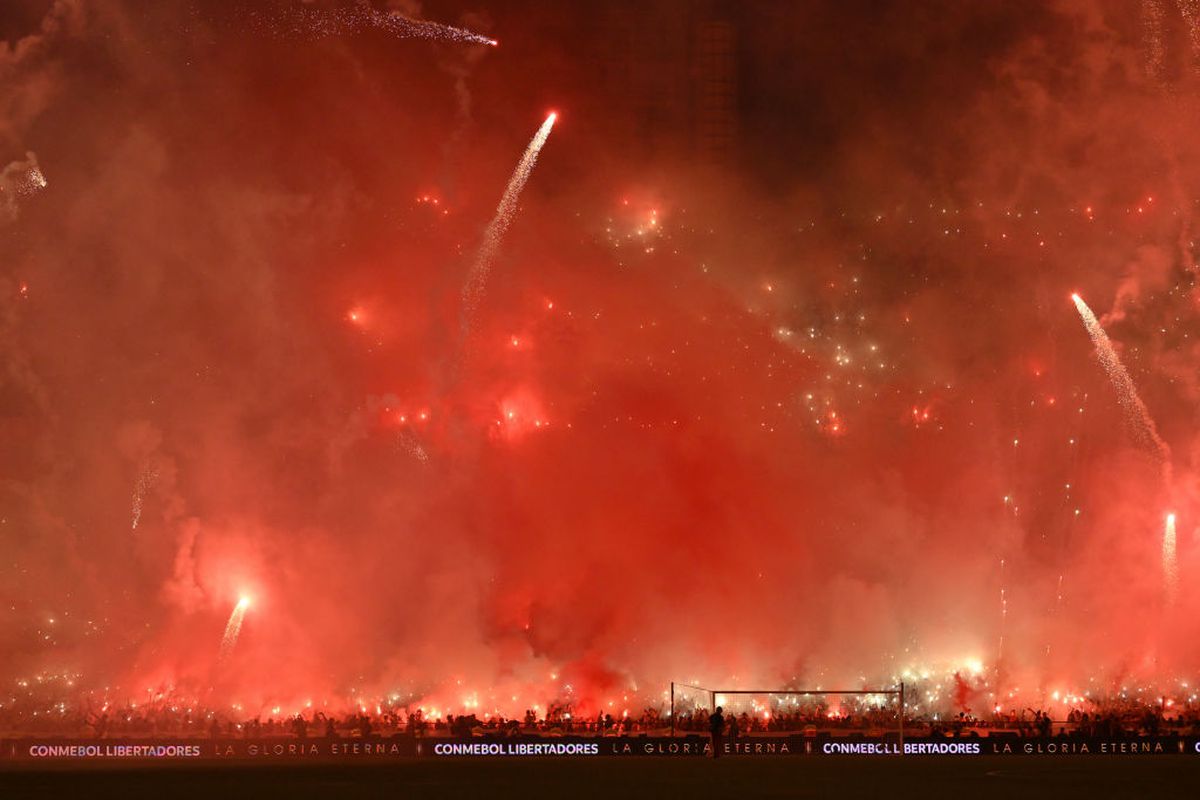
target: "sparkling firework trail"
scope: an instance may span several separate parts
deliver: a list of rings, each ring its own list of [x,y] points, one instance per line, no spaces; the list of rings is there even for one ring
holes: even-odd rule
[[[1141,6],[1143,31],[1143,43],[1146,73],[1151,79],[1160,80],[1162,75],[1164,62],[1164,30],[1165,4],[1168,0],[1142,0]]]
[[[398,442],[399,446],[420,463],[424,465],[429,463],[430,459],[428,452],[421,443],[417,436],[411,431],[405,430],[399,435]]]
[[[28,197],[37,193],[48,186],[48,182],[39,167],[36,155],[29,151],[25,160],[12,162],[0,170],[0,222],[14,220],[17,215],[17,197]]]
[[[472,317],[483,295],[491,265],[500,242],[515,214],[519,197],[535,165],[540,152],[547,140],[556,119],[556,113],[550,113],[528,145],[509,181],[494,216],[484,234],[482,243],[463,289],[462,329],[464,334],[469,333]]]
[[[1177,594],[1178,586],[1178,569],[1176,555],[1176,514],[1168,513],[1165,519],[1162,543],[1162,557],[1165,592],[1168,604],[1173,603]]]
[[[1007,590],[1005,584],[1005,559],[1000,559],[1000,615],[1001,619],[997,652],[997,664],[1003,662],[1004,640],[1004,636],[1007,617],[1008,603]]]
[[[1095,347],[1100,363],[1117,391],[1118,401],[1125,412],[1136,441],[1141,445],[1153,449],[1160,460],[1164,481],[1169,488],[1171,472],[1171,453],[1169,447],[1158,433],[1154,420],[1138,394],[1130,376],[1120,360],[1107,335],[1090,309],[1078,294],[1073,294],[1072,298],[1083,320],[1088,333]]]
[[[26,196],[31,195],[47,187],[48,183],[43,174],[37,166],[33,165],[17,185],[18,193]]]
[[[232,653],[236,645],[240,632],[246,611],[250,604],[249,598],[243,596],[237,603],[228,620],[220,646],[219,657],[219,663],[225,662]]]
[[[498,45],[496,40],[471,31],[431,21],[411,19],[398,13],[379,10],[363,5],[356,5],[341,9],[292,8],[266,18],[255,13],[258,23],[272,32],[283,35],[318,37],[336,37],[368,30],[379,30],[399,38],[411,38],[471,44]]]
[[[157,468],[147,464],[141,471],[137,480],[132,500],[132,522],[131,529],[136,530],[138,526],[142,512],[143,504],[146,493],[150,490],[158,476]]]

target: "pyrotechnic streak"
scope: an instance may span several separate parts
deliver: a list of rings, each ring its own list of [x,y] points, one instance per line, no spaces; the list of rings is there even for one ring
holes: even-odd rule
[[[1063,596],[1063,582],[1064,576],[1060,574],[1057,581],[1056,595],[1054,611],[1056,616],[1061,613]],[[1052,646],[1052,641],[1047,641],[1045,653],[1048,658],[1051,654]]]
[[[417,436],[410,430],[405,430],[400,433],[398,441],[399,446],[407,452],[421,464],[428,464],[430,460],[428,452],[421,443]]]
[[[516,212],[518,199],[535,165],[540,152],[547,140],[556,119],[556,113],[550,113],[526,148],[509,181],[492,220],[485,231],[481,245],[463,288],[463,303],[461,323],[464,335],[468,333],[474,313],[484,293],[489,272],[501,239],[508,228]]]
[[[38,164],[36,155],[29,151],[25,160],[12,162],[0,170],[0,222],[14,220],[18,214],[17,198],[32,196],[47,187],[48,183]]]
[[[1167,0],[1142,0],[1142,10],[1143,42],[1146,74],[1152,79],[1161,81],[1164,63],[1164,6]]]
[[[1165,519],[1162,543],[1162,551],[1163,573],[1165,592],[1168,604],[1174,602],[1178,589],[1178,568],[1176,554],[1176,514],[1168,513]]]
[[[236,646],[246,611],[251,603],[248,597],[241,597],[237,603],[228,620],[220,646],[219,657],[219,663],[226,661]]]
[[[400,38],[412,38],[494,46],[499,45],[496,40],[468,30],[426,20],[416,20],[395,12],[379,10],[366,5],[357,4],[343,9],[290,8],[264,19],[255,15],[260,24],[277,33],[321,37],[331,37],[357,33],[364,30],[379,30]]]
[[[1003,659],[1004,637],[1008,606],[1007,591],[1004,581],[1005,565],[1005,558],[1000,559],[1000,614],[1001,618],[997,652],[997,663],[1001,663]]]
[[[48,182],[45,178],[39,167],[35,163],[29,170],[18,184],[17,188],[19,193],[26,196],[31,195],[48,186]]]
[[[153,485],[158,476],[158,470],[152,464],[148,464],[143,467],[138,477],[132,499],[132,522],[131,529],[136,530],[140,521],[145,495]]]
[[[1159,459],[1165,483],[1169,486],[1171,473],[1171,450],[1158,433],[1155,422],[1141,399],[1131,378],[1119,358],[1110,340],[1093,313],[1078,294],[1073,294],[1072,298],[1082,318],[1088,333],[1094,345],[1101,364],[1117,392],[1118,401],[1125,413],[1136,442],[1154,450]]]
[[[1176,0],[1176,7],[1184,26],[1188,45],[1188,54],[1187,63],[1194,76],[1200,73],[1200,0]]]

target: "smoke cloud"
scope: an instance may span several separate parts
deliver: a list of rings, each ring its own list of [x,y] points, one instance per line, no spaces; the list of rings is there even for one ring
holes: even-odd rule
[[[70,671],[85,689],[137,696],[153,686],[252,709],[386,695],[443,709],[512,712],[566,700],[582,711],[657,704],[671,679],[713,686],[878,685],[934,673],[950,680],[946,701],[978,705],[1121,685],[1172,685],[1194,673],[1200,630],[1197,378],[1200,299],[1193,268],[1196,78],[1168,68],[1189,40],[1148,41],[1141,8],[1122,3],[885,3],[869,15],[840,4],[736,9],[739,135],[730,162],[702,163],[669,60],[641,50],[618,12],[582,29],[568,10],[517,1],[485,9],[505,37],[501,48],[350,32],[299,44],[239,26],[238,4],[211,3],[199,19],[186,2],[58,1],[31,17],[0,49],[0,237],[0,436],[0,678]],[[459,290],[517,155],[550,107],[563,112],[503,243],[467,358],[458,361]],[[1122,428],[1120,410],[1069,298],[1076,290],[1097,308],[1176,463],[1169,497],[1155,465]],[[1167,607],[1159,560],[1164,512],[1177,513],[1178,596]],[[241,596],[249,596],[235,646],[220,660],[222,634]],[[53,183],[32,202],[21,193],[43,168]],[[442,5],[411,11],[465,25]]]

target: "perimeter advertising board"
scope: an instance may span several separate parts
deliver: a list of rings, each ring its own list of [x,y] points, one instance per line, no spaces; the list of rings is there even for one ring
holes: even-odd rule
[[[710,739],[700,735],[677,736],[537,737],[414,738],[406,736],[357,738],[185,739],[102,739],[18,738],[0,740],[0,761],[57,763],[238,761],[299,761],[376,762],[408,758],[480,758],[704,757],[712,755]],[[721,743],[724,757],[894,757],[902,755],[922,755],[958,758],[980,756],[1038,756],[1049,757],[1101,755],[1151,756],[1156,755],[1200,755],[1200,738],[1172,736],[1111,739],[1056,738],[1036,739],[1005,735],[951,739],[941,738],[871,739],[851,737],[809,737],[798,735],[748,736]]]

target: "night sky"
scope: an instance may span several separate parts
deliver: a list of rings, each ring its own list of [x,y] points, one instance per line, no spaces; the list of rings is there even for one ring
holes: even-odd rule
[[[1022,705],[1139,687],[1157,697],[1199,677],[1200,303],[1194,241],[1200,174],[1200,4],[1190,0],[1015,2],[508,2],[9,0],[0,11],[0,357],[0,676],[11,704],[28,698],[21,681],[119,701],[150,691],[253,709],[391,696],[432,708],[509,714],[559,701],[585,711],[657,705],[671,679],[717,686],[870,686],[926,680],[930,707]],[[513,168],[550,111],[559,114],[470,303],[463,297]],[[1141,398],[1135,404],[1096,353],[1070,295],[1090,304]],[[249,599],[236,643],[221,642],[240,597]],[[1164,543],[1166,514],[1177,514],[1174,544]],[[959,691],[933,699],[956,672]]]

